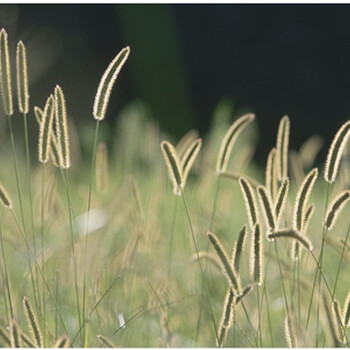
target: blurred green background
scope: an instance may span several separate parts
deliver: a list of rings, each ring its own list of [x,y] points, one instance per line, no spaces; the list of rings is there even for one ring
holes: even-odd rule
[[[106,141],[113,139],[111,126],[121,109],[135,99],[141,99],[146,103],[150,116],[160,122],[161,129],[178,140],[188,129],[197,128],[202,135],[208,131],[213,111],[222,98],[226,98],[234,104],[236,115],[249,110],[257,114],[258,124],[262,135],[256,155],[258,160],[265,161],[268,150],[272,147],[278,121],[285,113],[290,116],[292,123],[291,148],[298,148],[304,140],[317,132],[329,140],[341,123],[348,118],[350,109],[348,98],[350,87],[350,24],[349,20],[350,9],[349,5],[209,5],[170,4],[150,5],[122,5],[23,4],[19,5],[0,5],[0,25],[8,30],[12,55],[19,38],[27,45],[29,66],[31,105],[42,105],[57,83],[61,85],[67,96],[68,108],[80,134],[89,133],[87,125],[91,124],[93,99],[101,76],[110,61],[123,46],[130,45],[132,53],[113,93],[103,131]]]

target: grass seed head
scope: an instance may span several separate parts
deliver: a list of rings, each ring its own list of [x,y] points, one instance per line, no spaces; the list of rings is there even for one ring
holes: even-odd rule
[[[289,143],[290,125],[290,121],[288,116],[284,116],[281,120],[279,125],[277,137],[276,151],[277,169],[278,181],[282,181],[286,179],[288,175],[288,151]]]
[[[239,177],[239,182],[244,199],[247,212],[250,225],[252,229],[256,224],[258,220],[258,214],[255,195],[252,187],[247,179],[243,177]]]
[[[28,84],[27,61],[26,54],[26,50],[25,46],[21,40],[17,45],[16,58],[16,65],[17,87],[18,101],[19,111],[24,114],[27,114],[29,110],[29,99]]]
[[[330,205],[325,217],[324,224],[327,229],[332,229],[335,223],[337,218],[347,202],[350,198],[350,191],[348,190],[342,192],[334,199]]]

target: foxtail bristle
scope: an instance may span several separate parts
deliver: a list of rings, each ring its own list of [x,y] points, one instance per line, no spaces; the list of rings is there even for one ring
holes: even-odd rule
[[[241,231],[240,231],[238,239],[234,244],[232,255],[232,260],[233,266],[237,274],[238,272],[239,274],[240,264],[240,260],[242,253],[244,249],[244,245],[246,240],[247,232],[247,225],[244,225]]]
[[[51,138],[52,125],[55,109],[53,96],[51,95],[47,100],[42,118],[40,125],[39,136],[39,161],[42,163],[47,163],[49,159],[49,154]]]
[[[9,56],[8,43],[8,36],[6,30],[3,28],[0,33],[0,80],[1,92],[3,104],[4,111],[7,116],[11,116],[13,113],[12,84],[11,86],[11,73]]]
[[[334,298],[332,305],[333,316],[334,322],[336,328],[336,332],[338,340],[340,343],[344,343],[345,341],[345,327],[344,327],[340,311],[340,309],[338,301],[335,299]]]
[[[183,186],[183,177],[182,168],[180,164],[180,162],[177,156],[176,151],[174,147],[171,143],[167,141],[163,141],[161,144],[161,147],[166,164],[167,165],[170,177],[173,183],[174,189],[174,194],[178,195],[182,194],[180,190]]]
[[[59,153],[60,159],[60,167],[64,169],[68,169],[71,165],[70,154],[70,145],[68,129],[67,122],[67,118],[66,105],[64,95],[61,88],[58,84],[55,89],[55,115],[56,125],[57,139],[58,147],[60,151]]]
[[[312,244],[309,239],[298,232],[292,229],[282,229],[268,234],[267,238],[271,240],[278,238],[287,238],[292,239],[297,241],[307,250],[312,251],[313,247]]]
[[[216,172],[219,174],[225,171],[227,167],[230,155],[234,144],[239,135],[249,123],[250,123],[254,120],[255,116],[254,114],[246,114],[235,121],[226,133],[222,142],[220,148],[217,160],[216,168]]]
[[[116,57],[112,61],[104,73],[99,84],[95,98],[93,109],[93,115],[96,120],[102,121],[105,117],[106,112],[110,97],[113,86],[121,69],[129,56],[130,50],[129,46],[120,51]]]
[[[22,344],[21,332],[15,320],[13,319],[11,320],[10,321],[10,333],[11,347],[14,348],[21,348],[23,347]]]
[[[310,196],[312,190],[317,178],[318,174],[318,170],[319,169],[315,168],[310,171],[308,175],[305,177],[303,182],[300,187],[296,197],[294,208],[294,228],[296,231],[303,232],[305,221],[305,207]]]
[[[278,182],[277,175],[277,167],[276,152],[276,148],[273,148],[270,152],[268,156],[266,167],[265,178],[265,184],[269,194],[272,200],[275,201],[275,200],[277,193]]]
[[[287,315],[285,319],[285,336],[287,344],[289,348],[296,348],[297,346],[297,342],[293,323],[290,315]]]
[[[210,232],[207,233],[209,240],[210,241],[218,255],[222,265],[223,269],[225,272],[227,276],[228,282],[239,295],[241,289],[240,282],[240,281],[235,272],[223,247],[220,241],[216,235]]]
[[[27,61],[26,54],[26,50],[25,46],[21,40],[17,45],[16,58],[16,67],[17,85],[18,103],[19,111],[24,114],[27,114],[29,110],[29,99],[28,84]]]
[[[332,201],[326,214],[324,224],[326,228],[331,229],[332,229],[335,223],[338,216],[344,207],[347,202],[350,198],[350,191],[348,190],[347,190],[342,192]]]
[[[227,333],[228,329],[232,327],[233,322],[233,318],[235,303],[235,294],[232,288],[228,288],[225,298],[221,319],[219,327],[218,332],[217,346],[222,347],[225,345]]]
[[[258,220],[258,215],[256,201],[253,189],[248,180],[243,177],[239,177],[239,182],[244,199],[247,212],[250,226],[252,228],[255,226]]]
[[[43,347],[43,339],[41,331],[35,315],[31,305],[27,297],[23,297],[23,303],[28,325],[32,334],[32,337],[38,348]]]
[[[339,168],[340,162],[345,146],[350,135],[350,120],[343,124],[336,134],[333,140],[329,149],[326,161],[324,175],[325,180],[329,183],[333,183],[335,181]]]
[[[251,251],[251,260],[250,269],[251,275],[255,283],[259,284],[260,286],[263,282],[263,245],[262,232],[261,228],[259,224],[256,224],[253,231]]]
[[[278,193],[275,208],[275,212],[276,222],[278,225],[278,222],[281,216],[281,214],[283,211],[284,206],[286,202],[286,199],[288,195],[290,181],[287,177],[281,184]]]
[[[259,186],[257,190],[258,190],[258,193],[261,204],[264,214],[266,222],[270,230],[275,230],[276,226],[276,221],[275,212],[274,212],[271,199],[268,194],[265,187],[263,186]]]
[[[191,168],[200,150],[202,143],[202,139],[199,138],[190,144],[188,148],[185,152],[183,156],[180,161],[183,173],[183,188],[186,184],[187,178]]]
[[[281,120],[279,126],[277,137],[276,152],[277,165],[277,169],[278,181],[282,181],[286,179],[288,175],[288,153],[289,141],[290,125],[290,121],[288,116],[284,116]]]
[[[69,348],[70,346],[70,340],[68,336],[66,335],[64,335],[59,338],[58,338],[53,347],[56,348]]]

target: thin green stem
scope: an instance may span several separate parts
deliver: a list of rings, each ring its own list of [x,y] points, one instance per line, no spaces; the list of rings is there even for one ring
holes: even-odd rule
[[[85,320],[86,308],[86,289],[87,267],[87,262],[88,240],[88,231],[90,211],[91,207],[92,191],[94,175],[95,166],[96,158],[96,151],[97,145],[100,120],[97,120],[96,122],[94,139],[92,157],[90,176],[89,189],[88,196],[87,217],[86,230],[84,248],[84,269],[83,280],[82,315],[82,319]],[[86,326],[84,322],[83,327],[81,334],[82,340],[85,339],[85,328]],[[87,344],[81,343],[85,345]]]
[[[284,282],[283,274],[281,265],[280,260],[277,244],[277,242],[275,239],[274,244],[276,253],[278,261],[279,271],[280,273],[281,283],[283,291],[285,306],[287,315],[290,315],[289,310],[288,304],[285,287]]]
[[[257,338],[258,340],[260,336],[260,347],[263,347],[262,337],[261,324],[261,311],[260,302],[259,289],[259,285],[256,286],[257,295],[258,313],[258,325],[257,334]]]
[[[41,168],[42,172],[41,185],[42,183],[41,192],[41,257],[42,271],[45,276],[45,247],[44,226],[44,214],[45,216],[44,209],[45,187],[45,163],[44,163]],[[46,345],[46,312],[45,291],[45,285],[43,281],[42,288],[42,304],[43,322],[44,336],[43,334],[44,348]]]

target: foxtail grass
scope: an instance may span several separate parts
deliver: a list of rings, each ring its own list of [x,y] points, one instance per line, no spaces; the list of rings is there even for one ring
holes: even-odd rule
[[[239,182],[244,199],[248,217],[251,229],[252,228],[254,228],[258,221],[258,214],[255,195],[251,185],[250,184],[244,177],[240,177]]]
[[[285,180],[288,176],[288,153],[289,141],[290,125],[290,121],[288,116],[284,116],[281,120],[279,125],[277,137],[276,148],[277,172],[278,177],[279,181]]]

